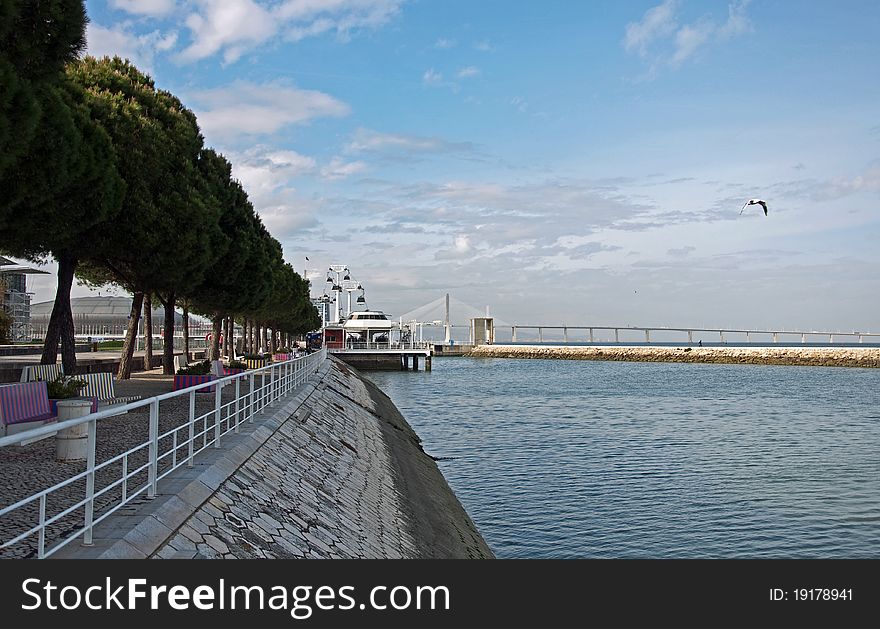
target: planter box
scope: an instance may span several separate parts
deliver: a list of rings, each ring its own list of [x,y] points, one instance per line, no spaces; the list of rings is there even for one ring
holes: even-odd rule
[[[277,353],[272,356],[273,362],[284,362],[290,360],[292,357],[292,355],[287,353]]]
[[[239,368],[235,368],[223,367],[224,376],[234,375],[244,373],[247,369]]]
[[[217,377],[208,373],[207,375],[174,375],[174,391],[192,387],[207,382],[215,381]],[[199,392],[211,393],[215,391],[216,386],[211,386],[199,390]]]
[[[247,365],[248,369],[256,369],[264,367],[267,365],[267,358],[262,358],[260,359],[246,359],[243,361]]]

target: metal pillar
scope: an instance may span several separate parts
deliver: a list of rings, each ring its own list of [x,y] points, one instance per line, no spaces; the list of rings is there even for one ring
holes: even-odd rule
[[[539,343],[543,343],[543,332],[542,328],[539,327],[538,329],[539,337]]]
[[[616,327],[615,330],[615,343],[619,343],[619,331]]]
[[[567,343],[568,343],[568,331],[567,327],[565,327],[563,328],[564,336],[564,342]]]
[[[773,343],[777,343],[778,341],[778,334],[777,332],[773,332],[772,335],[772,341]]]
[[[430,354],[426,356],[425,361],[425,371],[427,372],[431,372],[432,370],[432,357]]]
[[[414,355],[412,356],[413,362],[413,371],[418,371],[418,366],[419,362],[418,359],[418,355]]]
[[[593,328],[589,328],[589,339],[590,343],[593,343],[594,341],[594,337]]]
[[[646,343],[650,344],[650,331],[647,329],[645,329],[645,333]]]
[[[516,331],[516,326],[512,326],[512,341],[510,341],[514,343],[517,342]]]
[[[693,331],[689,330],[688,333],[688,341],[691,345],[693,342]]]

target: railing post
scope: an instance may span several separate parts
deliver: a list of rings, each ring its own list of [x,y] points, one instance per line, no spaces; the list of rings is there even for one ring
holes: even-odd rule
[[[86,546],[91,546],[93,541],[94,502],[95,482],[96,446],[96,420],[92,420],[88,422],[87,446],[87,461],[86,468],[88,472],[86,479],[86,500],[84,518],[84,525],[85,531],[83,544]]]
[[[214,432],[214,443],[213,447],[216,449],[220,449],[221,417],[221,410],[222,402],[221,397],[222,393],[222,389],[219,382],[215,386],[215,409],[214,413],[215,417]]]
[[[150,405],[149,434],[149,456],[148,479],[148,493],[147,497],[151,499],[155,498],[157,491],[158,463],[158,433],[159,411],[159,399],[154,399]]]
[[[235,415],[234,426],[234,430],[237,434],[239,431],[239,410],[240,388],[240,378],[236,377],[235,382],[235,398],[234,407]]]
[[[47,497],[45,493],[40,497],[39,504],[39,528],[38,551],[38,558],[42,559],[45,555],[45,536],[46,506]]]
[[[255,411],[255,376],[253,372],[249,373],[250,388],[248,396],[249,401],[248,406],[248,422],[251,423],[253,422],[253,418]]]
[[[194,440],[195,418],[195,390],[191,390],[189,394],[188,444],[188,448],[187,467],[192,468],[194,464]]]
[[[275,366],[274,364],[270,366],[270,376],[269,395],[269,399],[268,403],[272,403],[274,401],[275,385]]]

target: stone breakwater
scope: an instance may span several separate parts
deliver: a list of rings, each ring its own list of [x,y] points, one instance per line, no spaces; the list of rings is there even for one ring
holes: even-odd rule
[[[512,346],[484,345],[476,348],[466,356],[482,358],[514,358],[659,362],[722,363],[880,368],[880,348],[770,348],[766,347],[744,348],[732,348],[714,347],[708,348],[672,347],[577,347],[533,345],[527,346]]]
[[[313,379],[267,419],[256,421],[251,434],[242,434],[238,444],[230,436],[225,454],[202,470],[195,469],[185,478],[171,476],[155,501],[142,501],[135,514],[110,517],[103,531],[96,529],[96,547],[75,549],[61,557],[140,558],[490,558],[494,556],[431,457],[422,450],[420,440],[388,397],[345,364],[331,358]]]

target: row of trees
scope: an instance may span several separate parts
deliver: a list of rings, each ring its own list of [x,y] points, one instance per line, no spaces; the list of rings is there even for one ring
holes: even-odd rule
[[[144,296],[155,298],[165,307],[163,369],[172,373],[175,306],[210,317],[215,327],[213,354],[217,358],[222,322],[234,316],[284,333],[301,334],[320,325],[317,313],[308,300],[308,283],[284,262],[280,243],[265,228],[225,157],[205,146],[194,114],[171,93],[156,88],[152,79],[123,59],[78,58],[84,46],[85,11],[81,0],[44,0],[35,3],[0,0],[0,84],[11,87],[0,92],[0,249],[12,255],[36,261],[52,256],[58,261],[58,287],[41,361],[54,364],[60,344],[65,372],[75,371],[74,329],[69,296],[75,275],[92,286],[116,284],[134,295],[119,377],[128,377]]]

